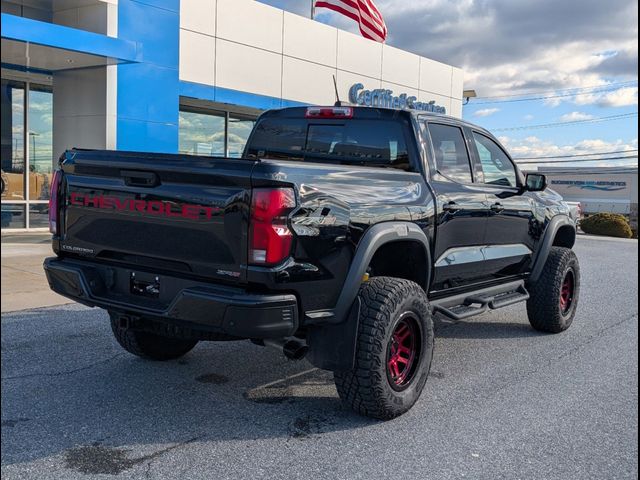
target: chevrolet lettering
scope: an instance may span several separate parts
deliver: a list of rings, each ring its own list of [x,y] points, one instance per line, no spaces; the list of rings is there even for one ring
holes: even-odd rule
[[[70,205],[82,207],[121,211],[125,211],[147,215],[165,215],[168,217],[181,217],[195,220],[204,219],[210,220],[214,214],[218,213],[220,209],[215,207],[187,204],[180,205],[175,202],[151,200],[123,199],[117,196],[99,195],[91,195],[75,192],[71,192],[69,198]]]

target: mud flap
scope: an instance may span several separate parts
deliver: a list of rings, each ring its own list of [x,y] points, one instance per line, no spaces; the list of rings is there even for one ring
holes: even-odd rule
[[[339,324],[314,325],[308,329],[307,338],[309,346],[309,351],[306,358],[315,366],[322,369],[333,371],[341,371],[353,369],[355,359],[355,354],[361,304],[360,297],[355,298],[346,321]]]

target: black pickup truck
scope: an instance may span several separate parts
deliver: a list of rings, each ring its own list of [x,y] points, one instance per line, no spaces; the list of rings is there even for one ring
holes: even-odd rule
[[[306,358],[317,367],[333,371],[338,395],[357,412],[377,418],[392,418],[405,412],[416,402],[426,382],[432,360],[434,341],[434,313],[456,321],[519,302],[526,302],[528,318],[534,329],[555,333],[568,329],[574,317],[579,295],[579,264],[572,250],[576,233],[566,205],[545,191],[545,176],[533,173],[523,176],[501,144],[488,132],[454,117],[397,110],[337,105],[333,107],[299,107],[268,111],[257,120],[242,159],[113,151],[71,150],[64,153],[52,182],[50,225],[56,257],[46,259],[44,266],[51,289],[83,304],[108,309],[115,338],[129,353],[156,360],[176,359],[191,350],[198,342],[249,339],[258,344],[276,346],[290,358]]]

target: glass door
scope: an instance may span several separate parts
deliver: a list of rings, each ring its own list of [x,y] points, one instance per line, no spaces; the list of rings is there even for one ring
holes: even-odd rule
[[[1,174],[1,225],[2,229],[25,228],[47,228],[49,190],[53,161],[52,135],[53,127],[53,94],[50,86],[6,79],[1,80],[1,148],[0,152]]]

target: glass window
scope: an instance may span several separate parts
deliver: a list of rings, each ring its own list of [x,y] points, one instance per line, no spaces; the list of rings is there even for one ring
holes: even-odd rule
[[[25,164],[24,145],[24,118],[25,92],[24,83],[5,80],[1,81],[1,154],[1,195],[2,201],[19,200],[24,200],[25,196],[24,175]],[[3,209],[3,227],[5,222]]]
[[[491,139],[474,131],[474,139],[484,176],[484,183],[488,184],[513,187],[517,187],[515,167],[501,148]]]
[[[247,156],[254,156],[260,158],[284,159],[291,160],[302,160],[306,137],[306,121],[299,119],[271,119],[267,118],[259,122],[257,125],[247,151]]]
[[[30,203],[29,208],[29,228],[49,228],[48,217],[48,203]]]
[[[401,123],[393,121],[352,120],[345,123],[332,123],[314,124],[302,119],[267,118],[259,123],[248,150],[248,154],[260,157],[369,166],[391,167],[406,170],[412,170]]]
[[[242,156],[246,143],[255,123],[253,119],[242,118],[230,116],[228,126],[228,156],[237,158]]]
[[[192,111],[179,111],[179,152],[185,154],[217,156],[225,156],[225,115],[208,114]]]
[[[47,211],[53,165],[53,95],[51,86],[2,79],[1,157],[2,228],[44,228],[48,226]],[[29,193],[26,204],[16,204],[12,202],[25,200],[25,189],[28,185]],[[26,224],[26,209],[29,209],[29,225]],[[30,156],[25,159],[25,151]],[[25,131],[27,124],[29,129]]]
[[[30,84],[29,95],[28,123],[29,127],[28,137],[29,145],[29,200],[48,200],[50,196],[49,188],[53,165],[53,138],[52,134],[53,98],[51,87]]]
[[[1,205],[1,228],[25,228],[25,205],[21,204],[3,203]]]
[[[463,183],[472,181],[471,170],[467,149],[466,149],[464,137],[460,128],[447,125],[429,123],[429,130],[435,154],[435,160],[438,172],[443,175],[452,180]]]

